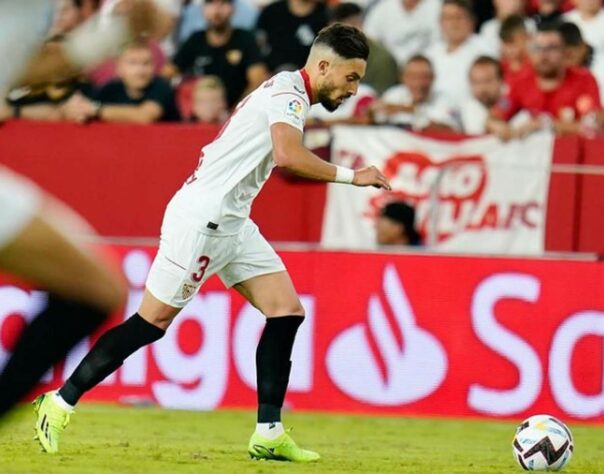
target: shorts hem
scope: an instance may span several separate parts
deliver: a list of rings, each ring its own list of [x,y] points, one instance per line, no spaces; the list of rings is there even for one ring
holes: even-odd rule
[[[256,271],[250,272],[244,276],[240,276],[235,279],[226,279],[219,275],[219,277],[223,283],[226,288],[229,289],[238,284],[242,283],[255,277],[276,273],[287,272],[287,269],[284,265],[280,267],[267,268]]]

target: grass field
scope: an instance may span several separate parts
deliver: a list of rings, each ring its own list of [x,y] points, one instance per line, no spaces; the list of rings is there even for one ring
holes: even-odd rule
[[[0,474],[15,474],[160,473],[164,474],[195,473],[241,474],[252,473],[399,473],[477,473],[486,474],[523,472],[512,460],[510,442],[515,427],[514,423],[330,415],[320,414],[287,414],[286,423],[295,427],[294,435],[299,444],[318,450],[324,458],[318,463],[311,465],[252,461],[247,456],[245,448],[255,415],[247,411],[224,411],[207,413],[163,410],[152,408],[124,408],[108,405],[83,404],[79,408],[63,438],[61,454],[55,455],[42,454],[33,439],[33,414],[30,407],[23,407],[0,430]],[[587,474],[604,473],[604,427],[572,425],[576,446],[575,456],[565,472]]]

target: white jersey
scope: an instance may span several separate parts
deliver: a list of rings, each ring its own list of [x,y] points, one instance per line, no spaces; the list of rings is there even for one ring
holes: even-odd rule
[[[212,235],[232,235],[238,233],[249,216],[252,203],[266,181],[275,165],[272,155],[271,125],[280,122],[288,124],[302,131],[311,104],[309,79],[304,71],[282,72],[265,82],[240,102],[216,139],[202,149],[199,166],[172,199],[169,205],[171,211],[193,224],[199,231]]]

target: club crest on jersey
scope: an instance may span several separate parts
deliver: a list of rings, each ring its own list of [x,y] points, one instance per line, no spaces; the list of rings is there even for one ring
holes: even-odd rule
[[[194,293],[196,289],[196,286],[188,283],[184,283],[182,289],[182,299],[185,300],[191,297]]]

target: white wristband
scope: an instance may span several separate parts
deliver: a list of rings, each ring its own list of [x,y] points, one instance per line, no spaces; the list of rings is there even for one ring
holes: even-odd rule
[[[340,166],[335,165],[336,167],[336,173],[335,182],[340,183],[351,184],[353,181],[356,172],[352,169]]]

